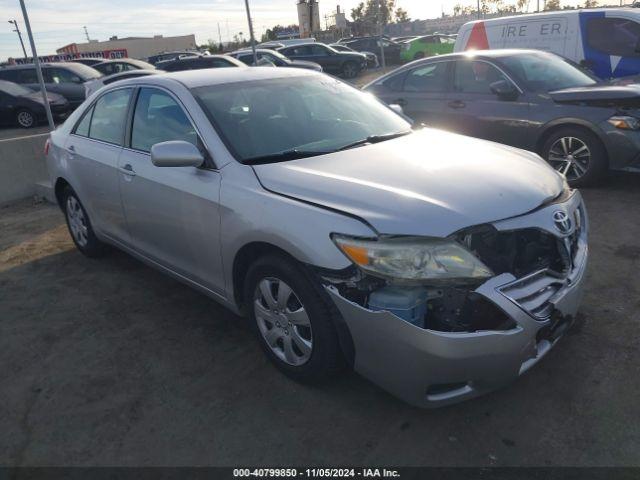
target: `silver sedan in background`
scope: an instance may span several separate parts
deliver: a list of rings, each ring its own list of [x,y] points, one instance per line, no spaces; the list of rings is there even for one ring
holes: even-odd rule
[[[77,248],[88,257],[102,256],[108,244],[126,251],[249,318],[268,357],[282,372],[299,381],[318,381],[348,366],[413,405],[432,407],[467,399],[503,386],[528,370],[548,352],[571,324],[578,308],[587,258],[587,217],[581,195],[534,153],[431,129],[413,130],[408,122],[371,96],[329,76],[307,70],[262,68],[234,68],[162,74],[122,81],[95,92],[49,139],[47,162],[57,196]]]

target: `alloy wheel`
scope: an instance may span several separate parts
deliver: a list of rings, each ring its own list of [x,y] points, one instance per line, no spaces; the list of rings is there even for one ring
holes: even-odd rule
[[[88,228],[84,212],[78,200],[73,196],[69,196],[67,200],[66,211],[70,229],[73,236],[78,245],[82,247],[86,247],[88,243]]]
[[[282,280],[272,277],[260,279],[256,287],[254,295],[254,315],[261,334],[266,343],[276,357],[289,365],[296,366],[302,365],[310,359],[313,348],[313,337],[310,320],[307,312],[295,292]]]
[[[33,116],[30,112],[26,111],[20,111],[17,116],[17,120],[20,126],[22,127],[27,128],[31,127],[34,123],[34,118]]]
[[[348,63],[343,67],[343,71],[345,78],[354,78],[357,74],[357,68],[355,65]]]
[[[550,165],[566,177],[568,181],[577,180],[587,173],[591,159],[591,151],[585,142],[575,137],[562,137],[555,142],[549,151],[548,158]]]

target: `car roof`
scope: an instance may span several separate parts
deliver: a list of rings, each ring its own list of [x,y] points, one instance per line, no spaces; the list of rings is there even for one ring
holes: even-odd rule
[[[144,83],[148,85],[170,86],[176,82],[183,84],[186,88],[195,88],[214,85],[221,85],[237,83],[241,82],[300,77],[323,74],[311,70],[287,68],[248,67],[246,68],[220,68],[191,70],[167,73],[123,80],[117,85]]]
[[[439,55],[422,59],[411,63],[425,63],[431,61],[436,61],[448,59],[467,58],[492,59],[497,59],[508,56],[532,54],[550,56],[558,56],[554,53],[540,50],[530,49],[497,49],[493,50],[470,50],[463,52]]]

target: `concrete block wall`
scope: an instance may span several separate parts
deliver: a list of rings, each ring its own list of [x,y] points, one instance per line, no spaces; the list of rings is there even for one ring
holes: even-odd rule
[[[49,133],[44,133],[21,137],[0,140],[0,205],[35,195],[46,196],[43,192],[49,186],[49,179],[44,154],[44,145]]]

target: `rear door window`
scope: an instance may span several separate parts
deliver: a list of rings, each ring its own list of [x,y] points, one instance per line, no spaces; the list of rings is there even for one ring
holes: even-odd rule
[[[590,20],[587,25],[587,31],[588,45],[595,50],[611,55],[625,57],[635,57],[640,56],[640,24],[632,20],[621,18],[608,18],[594,18]]]
[[[85,113],[83,117],[76,127],[74,131],[75,134],[80,136],[87,137],[89,136],[90,125],[93,109],[91,106]]]
[[[89,137],[93,139],[119,145],[122,145],[123,134],[126,121],[127,111],[132,89],[120,89],[108,93],[104,95],[96,102],[90,126]]]

